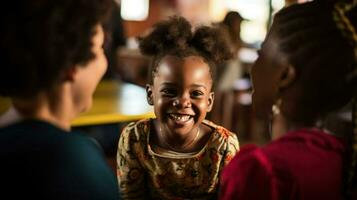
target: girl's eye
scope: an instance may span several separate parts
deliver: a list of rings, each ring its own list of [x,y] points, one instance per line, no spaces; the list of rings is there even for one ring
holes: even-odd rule
[[[191,96],[195,98],[203,96],[204,94],[202,91],[196,90],[192,92],[191,95]]]
[[[174,96],[176,95],[176,91],[174,89],[166,88],[164,90],[163,88],[160,92],[165,96],[171,96],[169,97]]]

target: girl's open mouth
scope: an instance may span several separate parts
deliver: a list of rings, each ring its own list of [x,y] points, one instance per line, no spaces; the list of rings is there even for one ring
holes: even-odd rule
[[[173,120],[177,123],[185,123],[191,120],[194,117],[191,115],[185,114],[171,113],[170,115],[169,113],[169,118]]]

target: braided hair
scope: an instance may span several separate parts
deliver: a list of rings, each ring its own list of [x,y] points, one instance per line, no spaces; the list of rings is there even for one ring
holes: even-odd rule
[[[353,112],[353,118],[354,128],[351,143],[352,156],[346,173],[345,186],[347,197],[351,195],[351,191],[357,188],[356,182],[357,138],[357,109],[356,105],[357,87],[357,0],[315,0],[315,1],[303,4],[293,5],[282,10],[276,14],[273,25],[275,28],[279,44],[279,50],[286,55],[289,62],[294,66],[297,75],[297,79],[304,89],[300,94],[296,101],[296,105],[303,105],[304,109],[295,109],[295,116],[288,116],[295,120],[306,120],[307,115],[313,119],[321,118],[345,105],[352,100],[354,100]]]
[[[357,24],[356,20],[357,16],[357,0],[353,0],[349,2],[338,2],[334,5],[334,9],[333,16],[338,28],[340,29],[344,37],[347,38],[349,43],[354,47],[354,52],[356,61],[357,63]],[[348,197],[352,195],[352,191],[357,188],[357,179],[356,175],[357,167],[357,91],[353,91],[355,92],[353,102],[352,112],[353,132],[353,136],[351,137],[352,149],[351,165],[349,170],[347,172],[347,180],[346,189]],[[356,79],[357,73],[357,66],[352,73],[347,76],[347,81],[353,81],[353,79]]]
[[[212,78],[214,80],[217,65],[231,58],[232,54],[226,41],[219,35],[220,33],[217,28],[206,26],[202,26],[192,31],[192,27],[188,21],[184,18],[179,16],[174,16],[155,25],[152,32],[145,37],[139,39],[139,47],[142,54],[153,57],[151,65],[151,73],[149,79],[151,85],[154,77],[157,71],[157,67],[162,59],[166,56],[170,55],[179,57],[180,58],[184,58],[190,56],[198,56],[203,58],[205,62],[209,65]]]

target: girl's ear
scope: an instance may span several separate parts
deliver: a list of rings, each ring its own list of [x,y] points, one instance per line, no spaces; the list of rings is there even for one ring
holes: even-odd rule
[[[280,78],[279,85],[279,89],[281,90],[286,88],[294,82],[296,78],[296,72],[295,68],[291,65],[287,65],[283,70]]]
[[[209,94],[208,103],[207,112],[210,112],[212,110],[214,101],[214,92],[212,92]]]
[[[147,100],[147,101],[149,105],[153,105],[154,104],[153,101],[153,94],[152,85],[148,84],[146,86]]]

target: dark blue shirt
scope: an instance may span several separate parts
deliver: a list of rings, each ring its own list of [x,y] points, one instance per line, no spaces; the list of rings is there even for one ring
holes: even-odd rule
[[[28,120],[15,124],[0,129],[0,191],[1,199],[6,196],[10,199],[56,199],[97,200],[102,199],[104,200],[119,199],[118,188],[117,182],[113,172],[108,166],[98,145],[89,138],[78,133],[65,131],[45,122],[32,120]]]

